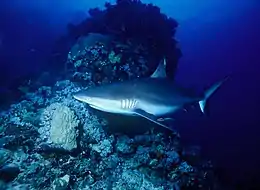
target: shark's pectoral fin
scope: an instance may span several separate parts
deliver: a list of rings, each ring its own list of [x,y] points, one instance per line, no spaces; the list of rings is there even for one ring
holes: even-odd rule
[[[174,130],[169,126],[166,125],[161,122],[165,120],[162,120],[160,121],[161,118],[158,119],[158,118],[153,115],[148,113],[143,110],[139,109],[135,109],[134,112],[136,114],[149,120],[159,125],[171,130],[172,131]]]

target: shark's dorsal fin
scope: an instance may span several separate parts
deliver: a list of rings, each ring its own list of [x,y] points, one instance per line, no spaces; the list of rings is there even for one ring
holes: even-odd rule
[[[153,78],[165,78],[166,76],[166,59],[164,58],[159,64],[157,68],[154,72],[150,77]]]

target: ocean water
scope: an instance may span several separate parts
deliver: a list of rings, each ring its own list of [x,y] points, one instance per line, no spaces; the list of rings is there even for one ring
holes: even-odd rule
[[[260,133],[259,110],[259,86],[258,82],[260,78],[259,72],[260,28],[260,3],[256,0],[248,1],[244,0],[232,1],[202,0],[197,2],[190,0],[161,1],[157,0],[147,0],[143,3],[152,3],[160,7],[162,12],[177,20],[179,24],[176,35],[182,54],[176,73],[175,80],[184,86],[202,90],[217,81],[229,75],[230,79],[209,99],[209,115],[206,117],[199,114],[197,110],[192,110],[182,117],[182,121],[178,129],[181,134],[183,143],[201,146],[203,157],[211,159],[221,171],[220,175],[230,183],[243,184],[245,188],[252,184],[259,176],[259,168],[260,156],[259,151],[260,141],[258,137]],[[52,49],[57,39],[67,33],[67,24],[71,22],[77,24],[88,16],[87,9],[95,7],[102,7],[106,1],[59,1],[55,2],[51,1],[5,1],[0,2],[0,93],[16,97],[20,95],[14,95],[13,89],[22,77],[34,76],[47,70],[53,66],[50,60],[53,55]],[[1,96],[1,104],[5,104],[6,97]]]

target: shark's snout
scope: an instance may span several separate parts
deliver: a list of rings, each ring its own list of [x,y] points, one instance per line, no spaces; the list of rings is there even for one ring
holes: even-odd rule
[[[76,100],[80,100],[79,96],[75,94],[74,93],[73,98],[75,98]]]
[[[82,91],[73,95],[74,98],[82,102],[86,103],[91,107],[98,110],[114,113],[117,113],[122,112],[121,109],[120,99],[119,101],[117,100],[104,97],[101,97],[99,93],[96,93],[95,95],[94,91]]]
[[[87,96],[83,93],[80,92],[73,95],[73,97],[77,100],[87,103],[90,103],[91,101],[91,97]]]

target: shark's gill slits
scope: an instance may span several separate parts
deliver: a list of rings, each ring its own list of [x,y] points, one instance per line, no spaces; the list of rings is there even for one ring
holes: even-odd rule
[[[130,107],[133,108],[134,107],[135,101],[133,99],[130,103]]]
[[[126,105],[125,107],[126,102],[125,104],[125,99],[122,99],[121,102],[121,108],[124,109],[125,109]]]
[[[128,104],[129,100],[127,99],[122,99],[121,102],[121,108],[124,109],[130,109],[128,108],[129,106],[128,107],[129,103]]]
[[[135,108],[135,107],[137,103],[138,102],[134,99],[122,99],[121,102],[121,108],[124,109],[131,109]]]
[[[131,108],[136,108],[138,103],[138,102],[135,98],[133,102],[133,107]]]

